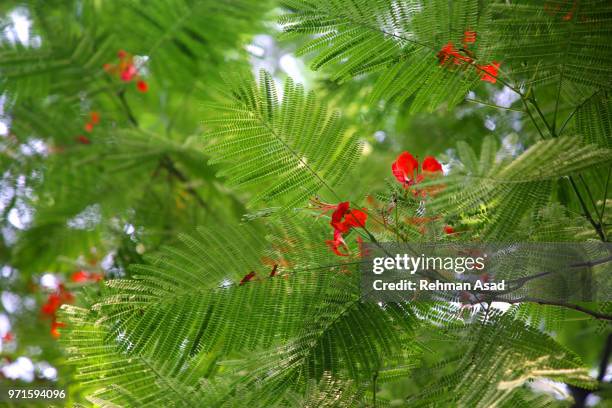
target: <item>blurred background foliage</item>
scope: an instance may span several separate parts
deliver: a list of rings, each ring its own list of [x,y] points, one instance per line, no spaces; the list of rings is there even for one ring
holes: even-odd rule
[[[105,280],[132,277],[128,265],[144,263],[143,257],[157,252],[162,246],[176,244],[181,233],[193,233],[195,227],[242,220],[250,194],[228,185],[208,156],[202,134],[209,131],[204,121],[215,118],[218,112],[207,105],[222,93],[224,76],[240,70],[267,70],[280,89],[287,76],[314,92],[333,109],[341,109],[349,129],[364,146],[356,168],[339,188],[340,194],[358,202],[388,190],[391,162],[404,149],[420,157],[435,155],[447,171],[464,166],[455,146],[461,141],[479,153],[487,136],[514,158],[541,138],[520,97],[505,84],[475,81],[457,101],[414,111],[415,96],[398,101],[371,98],[383,73],[357,74],[351,79],[339,78],[333,64],[310,70],[318,55],[298,52],[310,41],[304,36],[280,36],[281,5],[271,0],[162,0],[22,1],[4,0],[0,8],[0,230],[1,295],[0,332],[1,342],[0,389],[17,384],[49,384],[70,390],[70,403],[85,403],[72,368],[66,364],[66,352],[50,331],[51,317],[40,311],[52,293],[61,287],[75,295],[74,305],[88,306],[105,295]],[[595,103],[589,90],[610,85],[608,73],[600,72],[601,81],[578,86],[580,64],[567,68],[562,87],[546,80],[557,63],[534,69],[541,57],[533,51],[533,60],[513,58],[508,50],[533,45],[534,38],[525,33],[526,44],[514,41],[511,24],[499,17],[498,38],[487,40],[495,45],[486,52],[509,55],[502,65],[527,94],[532,82],[537,84],[537,99],[546,117],[554,113],[557,130],[576,107]],[[596,378],[609,326],[596,323],[579,313],[568,311],[563,324],[548,332],[564,346],[578,354]],[[555,184],[552,193],[564,207],[546,207],[560,223],[576,225],[583,239],[597,239],[567,182]],[[379,397],[399,405],[406,396],[421,393],[432,368],[427,367],[431,359],[406,380],[380,383]],[[603,118],[602,129],[589,132],[598,144],[610,148],[609,100],[603,99],[602,105],[570,120],[567,130],[592,127],[588,114]],[[609,169],[586,170],[581,191],[607,200],[603,189]],[[133,55],[139,78],[125,82],[103,67],[121,62],[120,51]],[[535,392],[566,406],[572,392],[567,384],[540,381]],[[452,347],[433,333],[421,333],[437,355],[445,355]],[[608,389],[589,395],[588,404],[606,406]],[[601,33],[611,33],[609,8]],[[603,57],[591,64],[610,64],[609,48]],[[78,271],[103,279],[79,279]],[[569,2],[548,2],[570,10]],[[505,1],[491,13],[500,17]],[[146,93],[137,87],[137,80],[146,82]],[[100,119],[88,130],[94,111]],[[290,1],[286,9],[297,7]]]

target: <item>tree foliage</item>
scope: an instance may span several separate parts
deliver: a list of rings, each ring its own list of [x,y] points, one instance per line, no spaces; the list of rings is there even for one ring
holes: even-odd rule
[[[7,132],[0,140],[2,234],[0,257],[7,273],[2,290],[32,298],[37,307],[8,313],[17,336],[9,357],[28,353],[28,338],[45,350],[44,358],[61,369],[57,385],[68,388],[68,403],[107,407],[204,407],[563,406],[594,393],[606,400],[604,374],[589,374],[600,362],[599,350],[610,332],[610,305],[533,302],[499,306],[442,302],[367,303],[360,284],[363,242],[608,242],[612,229],[611,191],[612,149],[610,104],[612,17],[609,1],[551,1],[285,0],[279,5],[265,1],[129,0],[44,2],[34,0],[0,5],[6,29],[0,39],[0,95]],[[261,32],[280,41],[263,53],[294,52],[314,70],[303,84],[282,72],[282,64],[258,71],[255,47]],[[440,158],[446,174],[403,184],[390,170],[394,158],[405,149]],[[45,273],[53,273],[78,297],[53,314],[53,324],[60,322],[58,343],[48,337],[48,323],[37,313],[49,290],[37,285]],[[28,41],[15,40],[9,16],[24,15],[32,22]],[[536,388],[549,381],[569,387],[563,403]],[[105,275],[99,284],[73,278],[75,269]],[[343,221],[334,220],[341,202],[349,202]],[[589,332],[589,345],[576,343]],[[355,223],[360,210],[368,220]],[[607,269],[593,266],[593,274]]]

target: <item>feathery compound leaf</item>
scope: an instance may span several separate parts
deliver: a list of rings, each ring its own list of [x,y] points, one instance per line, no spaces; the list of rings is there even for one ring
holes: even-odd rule
[[[335,80],[345,80],[357,75],[369,72],[382,71],[371,98],[403,101],[412,96],[416,97],[410,108],[432,110],[444,102],[451,106],[461,101],[466,92],[478,81],[481,75],[473,56],[464,60],[465,64],[455,64],[458,60],[451,58],[450,63],[441,63],[437,55],[444,45],[451,42],[460,48],[465,31],[476,31],[481,23],[482,11],[477,1],[453,2],[451,7],[447,1],[425,2],[421,1],[363,0],[338,1],[319,0],[313,1],[290,0],[282,2],[292,12],[282,17],[280,21],[288,37],[298,34],[320,35],[297,50],[297,54],[318,53],[312,62],[312,69],[331,66]],[[476,60],[486,59],[486,39],[478,38],[479,55]]]
[[[600,91],[583,102],[576,110],[575,117],[576,131],[582,136],[585,143],[591,143],[603,147],[612,148],[612,106],[611,93]]]
[[[171,371],[172,367],[159,360],[126,354],[119,346],[120,337],[108,342],[108,326],[94,324],[95,315],[85,309],[65,305],[59,318],[70,323],[65,329],[61,341],[66,346],[69,356],[69,363],[77,367],[77,373],[75,377],[87,392],[87,399],[92,403],[102,407],[134,406],[143,407],[195,407],[202,396],[198,394],[196,387],[199,379],[194,376],[190,377],[185,371],[177,375]]]
[[[462,346],[459,350],[460,359],[450,361],[448,367],[454,367],[452,374],[442,376],[425,387],[423,391],[408,400],[409,406],[432,406],[431,404],[450,406],[467,407],[514,406],[511,402],[517,402],[528,396],[522,394],[523,385],[530,380],[544,377],[589,389],[596,384],[577,355],[535,328],[515,319],[511,314],[504,315],[497,311],[479,313],[485,321],[478,327],[468,325],[463,327]]]
[[[346,125],[337,112],[329,114],[325,105],[318,102],[312,92],[305,95],[303,86],[294,84],[290,78],[285,83],[283,97],[279,100],[272,76],[262,70],[258,84],[251,78],[229,83],[231,90],[231,104],[214,106],[218,112],[218,118],[207,123],[214,129],[206,135],[210,143],[207,152],[212,156],[211,163],[223,162],[223,169],[219,175],[228,177],[229,182],[235,185],[257,186],[257,193],[251,202],[281,202],[288,208],[302,203],[306,199],[324,188],[328,194],[348,174],[358,158],[361,148],[355,135],[347,134]]]
[[[449,214],[476,213],[486,221],[484,234],[489,238],[503,239],[513,230],[508,226],[516,226],[518,221],[524,214],[537,212],[550,201],[552,184],[562,177],[610,163],[612,159],[612,150],[591,145],[580,145],[577,137],[562,137],[538,142],[512,161],[490,164],[493,158],[491,142],[484,143],[479,165],[477,164],[474,152],[466,144],[460,143],[458,151],[462,160],[466,162],[465,171],[434,181],[438,184],[442,183],[441,191],[431,200],[431,211]],[[479,214],[483,207],[487,209],[484,214]]]
[[[612,4],[606,0],[566,1],[560,0],[543,2],[526,0],[511,3],[501,2],[492,4],[491,36],[495,36],[495,46],[497,51],[504,56],[504,63],[508,73],[524,81],[535,82],[568,81],[578,84],[599,87],[610,88],[612,81],[612,66],[609,58],[612,35],[611,22]]]

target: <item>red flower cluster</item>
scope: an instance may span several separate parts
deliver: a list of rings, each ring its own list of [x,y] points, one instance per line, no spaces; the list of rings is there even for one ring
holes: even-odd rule
[[[428,177],[435,177],[442,173],[442,166],[434,157],[428,156],[423,160],[420,173],[418,172],[419,164],[418,160],[408,152],[404,150],[392,164],[392,172],[395,177],[403,186],[406,189],[419,183]],[[415,196],[421,195],[423,198],[428,192],[433,193],[435,189],[429,188],[420,189],[413,188],[412,191]]]
[[[446,65],[450,60],[456,65],[473,64],[474,60],[472,52],[468,50],[468,44],[472,44],[476,42],[477,36],[476,32],[472,31],[465,31],[462,42],[463,48],[460,50],[456,49],[453,43],[449,41],[436,55],[440,65]],[[481,75],[481,80],[487,82],[496,83],[497,80],[498,70],[501,63],[494,60],[491,64],[483,65],[474,65],[483,72]]]
[[[41,312],[51,318],[52,321],[51,326],[51,333],[53,337],[57,338],[61,335],[57,329],[61,327],[65,327],[65,323],[58,322],[56,314],[57,311],[62,304],[74,302],[74,295],[65,288],[63,284],[60,284],[57,291],[56,291],[48,295],[47,302],[41,307]]]
[[[350,205],[348,201],[346,202],[342,202],[337,205],[324,204],[322,208],[324,212],[334,209],[331,218],[330,224],[333,229],[333,240],[326,241],[326,243],[335,254],[339,256],[347,256],[350,254],[339,251],[341,247],[348,251],[348,247],[342,235],[349,232],[352,228],[364,228],[367,220],[367,214],[364,210],[354,209],[350,209]]]
[[[496,83],[497,79],[498,71],[500,64],[500,63],[495,61],[490,64],[482,66],[479,67],[484,71],[481,77],[481,80],[484,81],[492,83]]]
[[[148,92],[148,85],[140,76],[132,55],[121,49],[118,53],[119,63],[117,64],[104,64],[104,70],[108,73],[117,77],[124,82],[131,82],[136,80],[136,86],[139,92]]]
[[[14,341],[14,336],[11,331],[7,331],[2,337],[2,341],[5,342],[11,342],[13,339]]]
[[[103,279],[103,275],[102,274],[94,273],[87,272],[87,271],[80,270],[75,272],[71,275],[71,279],[73,282],[80,283],[94,282],[98,282]]]
[[[419,163],[417,159],[408,152],[404,150],[396,159],[392,164],[392,172],[397,181],[401,183],[405,189],[409,188],[416,185],[426,179],[436,177],[442,174],[442,165],[432,156],[426,156],[421,165],[421,173],[418,173],[419,167]],[[419,230],[423,235],[426,231],[425,224],[438,219],[438,215],[433,217],[413,217],[407,220],[408,223],[419,226]],[[436,186],[419,189],[413,188],[412,193],[416,196],[424,197],[428,194],[433,195],[440,188]],[[454,234],[455,230],[447,224],[443,229],[447,235]]]

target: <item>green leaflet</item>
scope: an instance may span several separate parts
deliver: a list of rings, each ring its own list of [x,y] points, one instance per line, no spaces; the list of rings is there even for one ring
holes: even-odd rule
[[[219,175],[226,177],[231,184],[248,187],[257,186],[256,194],[250,203],[283,203],[286,208],[300,206],[308,198],[319,192],[332,197],[331,201],[339,201],[333,190],[349,173],[359,157],[361,148],[356,136],[347,132],[345,123],[337,112],[328,113],[326,106],[318,101],[312,92],[305,94],[303,87],[287,79],[280,101],[272,77],[267,72],[261,72],[258,84],[251,78],[231,78],[228,83],[230,103],[213,105],[218,113],[217,119],[205,123],[211,128],[206,134],[208,145],[205,151],[212,156],[211,163],[222,163],[222,169]]]

